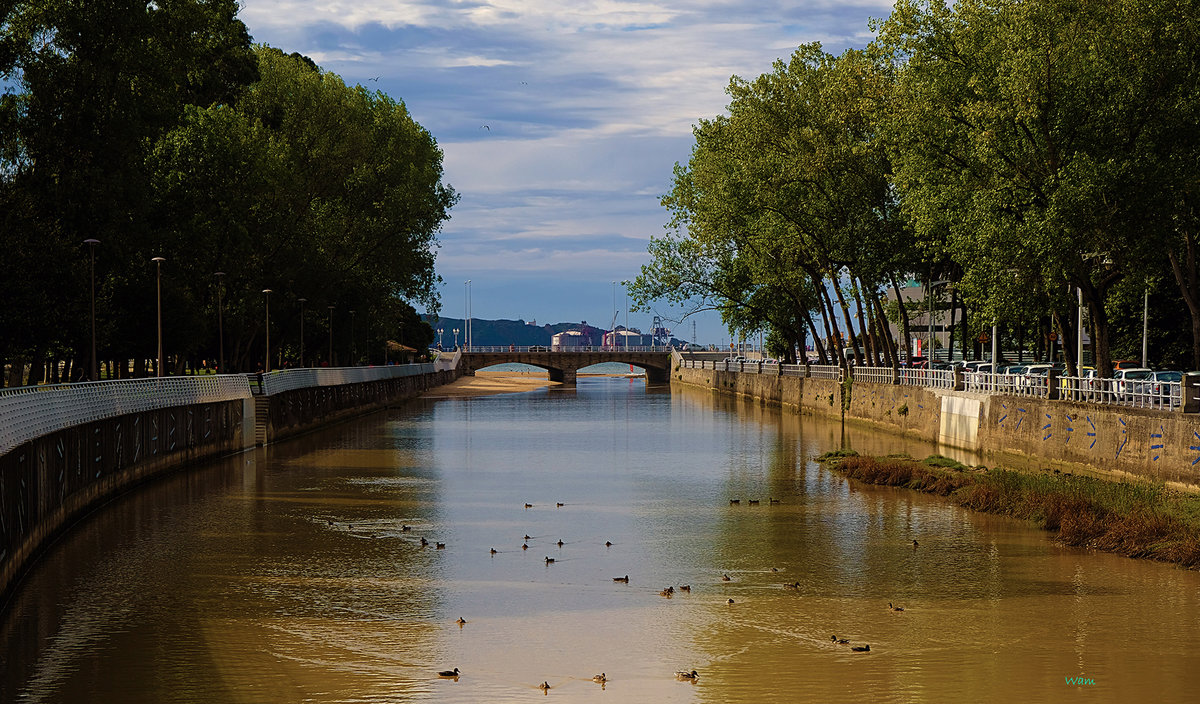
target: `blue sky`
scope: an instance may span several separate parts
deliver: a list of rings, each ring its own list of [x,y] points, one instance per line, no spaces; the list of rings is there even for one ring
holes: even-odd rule
[[[724,90],[731,76],[756,77],[803,43],[819,40],[832,54],[869,41],[868,18],[887,16],[891,5],[884,0],[777,2],[570,0],[244,0],[241,16],[256,41],[310,56],[325,69],[404,101],[415,118],[435,136],[444,152],[446,179],[462,196],[441,233],[436,269],[445,281],[440,295],[445,316],[464,315],[465,281],[470,278],[474,317],[537,320],[539,324],[583,320],[606,328],[614,315],[612,282],[632,279],[646,261],[649,237],[661,234],[667,216],[658,199],[668,190],[674,162],[686,162],[692,145],[691,126],[699,119],[723,113],[728,102]],[[699,342],[720,344],[728,339],[716,313],[696,315]],[[629,325],[648,329],[652,313],[634,313]],[[691,319],[675,327],[677,337],[691,339]],[[678,318],[683,312],[659,305],[664,318]],[[618,282],[617,305],[622,323],[626,310]]]

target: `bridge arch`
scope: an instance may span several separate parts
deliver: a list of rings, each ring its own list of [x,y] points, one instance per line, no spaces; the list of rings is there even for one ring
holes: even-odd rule
[[[463,373],[471,376],[477,371],[502,363],[520,363],[546,369],[551,380],[567,384],[574,384],[579,369],[610,361],[644,368],[648,383],[661,383],[669,380],[670,351],[549,351],[512,348],[510,352],[501,350],[482,352],[476,351],[466,352],[462,355]]]

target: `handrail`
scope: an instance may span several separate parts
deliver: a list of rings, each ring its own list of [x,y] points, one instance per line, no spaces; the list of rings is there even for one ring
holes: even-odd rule
[[[261,394],[272,395],[301,388],[318,387],[371,382],[435,372],[435,363],[420,363],[370,367],[312,368],[290,369],[272,371],[261,376]],[[248,375],[254,380],[259,375]]]
[[[203,375],[199,376],[158,377],[11,388],[0,390],[0,455],[32,439],[69,427],[101,419],[161,408],[251,398],[250,383],[244,375]]]

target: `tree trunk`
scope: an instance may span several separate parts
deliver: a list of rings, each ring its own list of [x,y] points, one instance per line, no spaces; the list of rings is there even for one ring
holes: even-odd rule
[[[1198,287],[1198,274],[1196,264],[1197,242],[1194,234],[1184,232],[1186,262],[1181,263],[1176,252],[1172,251],[1168,253],[1169,259],[1177,285],[1189,311],[1192,331],[1192,369],[1200,369],[1200,287]]]
[[[900,315],[901,329],[901,333],[905,348],[903,358],[910,360],[912,353],[912,342],[910,326],[907,308],[903,299],[902,293],[894,274],[889,276],[897,298],[898,310]]]
[[[868,325],[864,315],[861,291],[861,281],[857,281],[851,276],[852,293],[854,298],[856,314],[859,326],[867,351],[868,363],[873,366],[879,366],[879,351],[873,325]]]
[[[843,320],[847,327],[847,334],[850,340],[855,359],[855,364],[860,366],[864,364],[863,356],[858,342],[853,333],[853,325],[850,311],[841,287],[840,281],[833,279],[833,287],[838,299],[838,303],[843,315]]]

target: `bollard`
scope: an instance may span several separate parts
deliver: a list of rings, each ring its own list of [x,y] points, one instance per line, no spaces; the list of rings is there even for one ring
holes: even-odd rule
[[[1060,384],[1059,380],[1060,374],[1058,370],[1051,368],[1047,373],[1046,382],[1048,386],[1047,393],[1048,400],[1060,400]]]
[[[1187,373],[1183,375],[1181,382],[1182,404],[1182,409],[1184,413],[1196,413],[1200,412],[1200,374],[1191,373]]]

